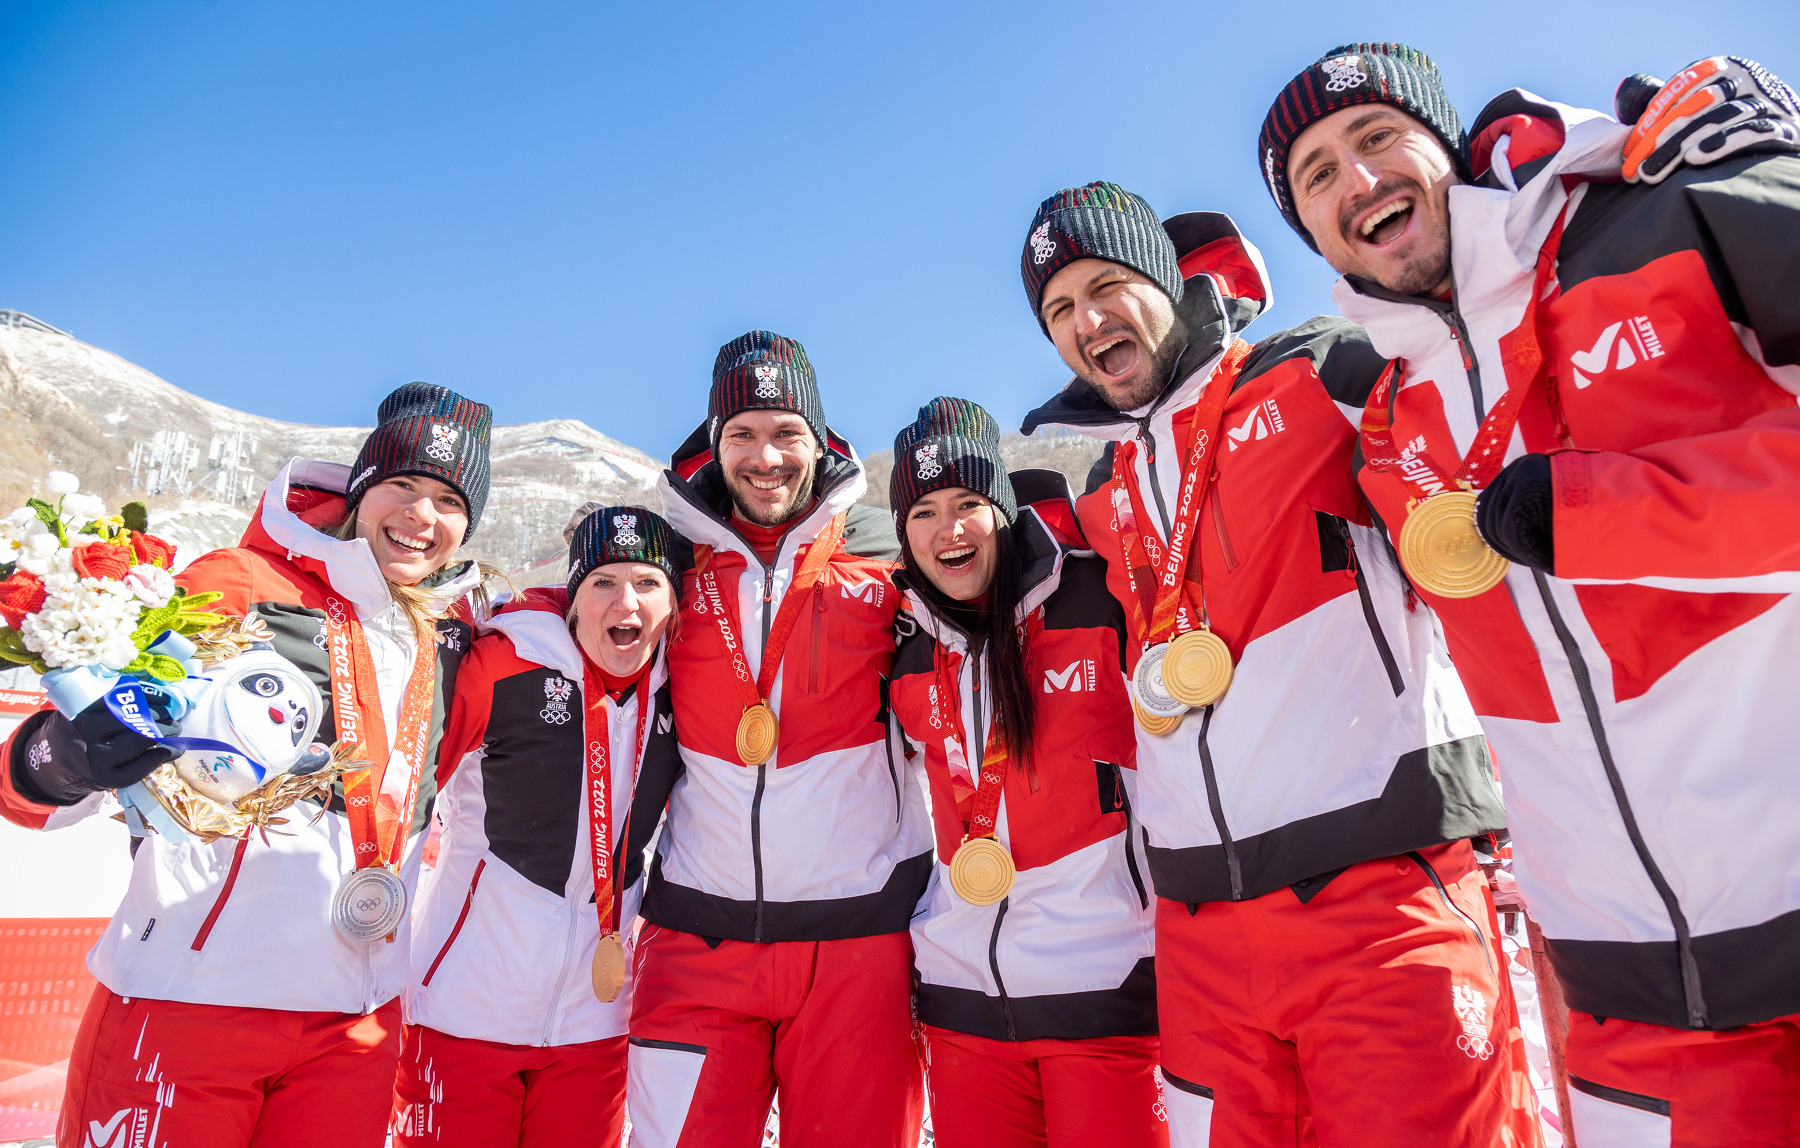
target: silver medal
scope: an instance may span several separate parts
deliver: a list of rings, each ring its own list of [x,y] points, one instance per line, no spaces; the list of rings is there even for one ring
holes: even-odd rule
[[[406,888],[399,877],[387,869],[378,866],[354,870],[342,880],[333,901],[332,912],[333,924],[344,937],[354,942],[368,942],[384,938],[395,931],[404,918],[407,902]]]
[[[1185,712],[1189,707],[1173,698],[1168,692],[1163,681],[1162,666],[1169,647],[1167,643],[1161,643],[1146,650],[1139,660],[1133,673],[1132,684],[1133,697],[1141,708],[1152,717],[1164,718],[1177,716]]]

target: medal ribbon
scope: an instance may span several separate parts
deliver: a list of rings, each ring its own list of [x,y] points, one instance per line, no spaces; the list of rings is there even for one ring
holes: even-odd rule
[[[604,686],[590,665],[585,665],[583,678],[585,757],[594,893],[602,936],[619,932],[623,889],[612,861],[613,820],[615,809],[611,799],[612,775],[610,761],[610,701]],[[644,752],[649,704],[648,685],[649,673],[647,668],[635,687],[637,716],[632,752],[633,790]],[[628,794],[628,807],[623,828],[623,843],[629,847],[630,813]]]
[[[990,713],[983,757],[976,777],[965,840],[994,836],[997,830],[997,817],[1003,789],[1006,762],[1010,761],[1010,753],[1003,737],[998,736],[994,716]],[[959,744],[963,739],[960,692],[954,679],[946,683],[944,679],[948,671],[948,653],[941,641],[934,648],[934,680],[940,700],[952,699],[942,708]],[[1027,651],[1043,628],[1041,611],[1034,611],[1027,622],[1024,644]],[[972,661],[972,689],[979,690],[979,661],[967,653],[964,657]],[[960,786],[952,774],[953,792]]]
[[[1195,629],[1186,575],[1195,549],[1204,490],[1210,483],[1218,455],[1216,448],[1223,422],[1223,413],[1240,368],[1251,348],[1240,338],[1229,347],[1204,388],[1194,413],[1192,442],[1181,475],[1181,492],[1168,545],[1164,547],[1151,531],[1140,531],[1139,522],[1150,522],[1135,483],[1130,480],[1137,451],[1135,441],[1122,442],[1115,452],[1112,481],[1115,522],[1125,558],[1125,570],[1131,594],[1131,626],[1144,649],[1167,640],[1174,634]],[[1145,619],[1145,587],[1137,575],[1138,568],[1155,579],[1149,618]],[[1203,592],[1199,609],[1204,626]]]
[[[1500,469],[1526,394],[1541,372],[1545,361],[1538,327],[1540,304],[1552,281],[1568,210],[1567,204],[1539,251],[1532,291],[1518,327],[1499,341],[1509,388],[1488,412],[1454,475],[1447,476],[1425,450],[1422,434],[1406,452],[1395,443],[1392,428],[1394,399],[1403,380],[1403,360],[1391,361],[1369,396],[1359,427],[1365,461],[1372,471],[1395,473],[1417,502],[1457,487],[1474,490],[1485,488]]]
[[[781,603],[763,649],[759,672],[753,684],[731,614],[732,610],[723,600],[712,565],[714,550],[709,546],[698,546],[696,553],[698,577],[709,604],[712,617],[733,660],[734,677],[745,710],[766,702],[770,695],[786,644],[803,607],[803,599],[822,578],[824,569],[842,536],[847,514],[839,514],[829,521],[812,543]],[[765,583],[764,602],[768,602],[772,587]]]
[[[352,605],[334,596],[327,596],[325,614],[333,709],[340,742],[359,744],[372,767],[349,775],[345,783],[346,810],[358,869],[382,864],[392,869],[399,865],[429,743],[429,728],[436,674],[435,648],[425,645],[416,652],[398,716],[399,728],[390,750],[372,659],[363,630]],[[397,755],[401,768],[390,768]]]

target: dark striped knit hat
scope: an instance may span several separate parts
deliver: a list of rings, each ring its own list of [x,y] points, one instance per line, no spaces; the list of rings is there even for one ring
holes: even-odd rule
[[[1008,524],[1014,521],[1017,511],[1014,491],[999,449],[999,428],[990,414],[980,406],[963,398],[937,397],[920,408],[917,419],[896,436],[890,482],[890,506],[904,538],[904,515],[921,497],[940,489],[961,487],[984,495],[999,508]]]
[[[1021,265],[1023,281],[1034,315],[1049,334],[1039,311],[1045,285],[1060,269],[1082,258],[1097,258],[1121,264],[1146,275],[1177,303],[1183,298],[1183,283],[1174,248],[1153,208],[1142,198],[1111,183],[1099,181],[1058,192],[1044,201],[1034,215],[1023,251]]]
[[[1317,245],[1300,221],[1293,202],[1287,168],[1292,144],[1309,125],[1345,107],[1379,102],[1393,105],[1420,121],[1440,139],[1464,181],[1470,179],[1467,138],[1462,123],[1446,93],[1436,64],[1421,52],[1399,43],[1352,43],[1338,46],[1297,75],[1279,94],[1267,114],[1258,140],[1258,157],[1263,177],[1284,218],[1316,252]]]
[[[822,447],[826,442],[826,422],[814,374],[801,343],[769,331],[751,331],[722,346],[716,358],[708,407],[708,436],[716,456],[723,423],[742,411],[754,409],[785,410],[801,415]]]
[[[678,592],[680,587],[676,558],[679,548],[688,545],[662,517],[642,507],[624,505],[602,507],[589,514],[573,529],[568,550],[569,574],[567,589],[572,602],[577,589],[595,568],[617,562],[640,562],[660,567]]]
[[[488,495],[490,466],[491,407],[467,399],[446,388],[421,382],[410,382],[393,391],[378,407],[378,425],[365,441],[352,468],[353,477],[345,496],[352,509],[371,485],[399,475],[416,474],[437,479],[455,488],[468,506],[468,524],[463,541],[473,536]]]

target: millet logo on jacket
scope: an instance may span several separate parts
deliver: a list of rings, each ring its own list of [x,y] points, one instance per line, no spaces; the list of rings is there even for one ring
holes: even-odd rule
[[[1229,451],[1235,452],[1242,443],[1254,440],[1259,441],[1268,437],[1272,433],[1280,433],[1286,429],[1276,402],[1271,398],[1263,401],[1255,407],[1239,426],[1227,428]]]
[[[1095,685],[1095,663],[1093,659],[1082,659],[1072,663],[1060,671],[1046,669],[1043,689],[1046,694],[1060,690],[1070,692],[1094,691]]]
[[[842,597],[849,599],[855,599],[879,607],[882,603],[884,596],[884,588],[879,579],[870,578],[853,583],[845,582],[840,585]]]
[[[1623,371],[1642,360],[1660,357],[1666,352],[1648,316],[1639,315],[1625,321],[1612,322],[1601,334],[1590,350],[1573,352],[1570,357],[1576,387],[1583,390],[1594,382],[1591,376],[1607,371],[1610,358],[1612,367]]]
[[[539,715],[546,723],[560,725],[569,721],[571,717],[567,704],[572,696],[573,685],[570,681],[559,676],[545,679],[544,686],[546,705]]]

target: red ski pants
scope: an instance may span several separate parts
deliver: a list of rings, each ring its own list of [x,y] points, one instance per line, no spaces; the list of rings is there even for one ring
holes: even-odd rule
[[[209,1148],[309,1148],[323,1143],[344,1148],[382,1148],[386,1134],[400,1040],[400,1003],[397,999],[367,1015],[236,1007],[121,997],[99,984],[84,1014],[72,1053],[57,1138],[58,1148],[107,1148],[134,1145],[205,1145]]]
[[[497,1144],[526,1148],[565,1148],[573,1144],[615,1147],[621,1143],[624,1124],[627,1046],[624,1036],[577,1044],[545,1047],[521,1046],[450,1036],[425,1026],[407,1025],[395,1088],[397,1105],[395,1148],[486,1148]]]
[[[1157,1076],[1158,1040],[1153,1035],[1070,1040],[1044,1039],[1008,1042],[925,1026],[927,1080],[935,1142],[941,1148],[1084,1148],[1102,1144],[1118,1148],[1167,1148],[1169,1137]]]
[[[696,936],[647,924],[634,956],[628,1099],[635,1148],[757,1148],[777,1088],[782,1148],[915,1148],[922,1118],[923,1086],[911,1015],[911,941],[906,933],[821,942],[750,943],[726,939],[715,949]]]
[[[1158,992],[1165,1092],[1175,1148],[1284,1148],[1380,1145],[1440,1148],[1533,1148],[1540,1142],[1521,1035],[1486,881],[1465,841],[1351,866],[1304,902],[1287,888],[1244,902],[1203,903],[1192,916],[1185,904],[1159,900],[1156,923]]]
[[[1725,1031],[1693,1031],[1616,1019],[1603,1020],[1572,1010],[1567,1049],[1571,1113],[1580,1148],[1754,1148],[1800,1146],[1800,1013]]]

